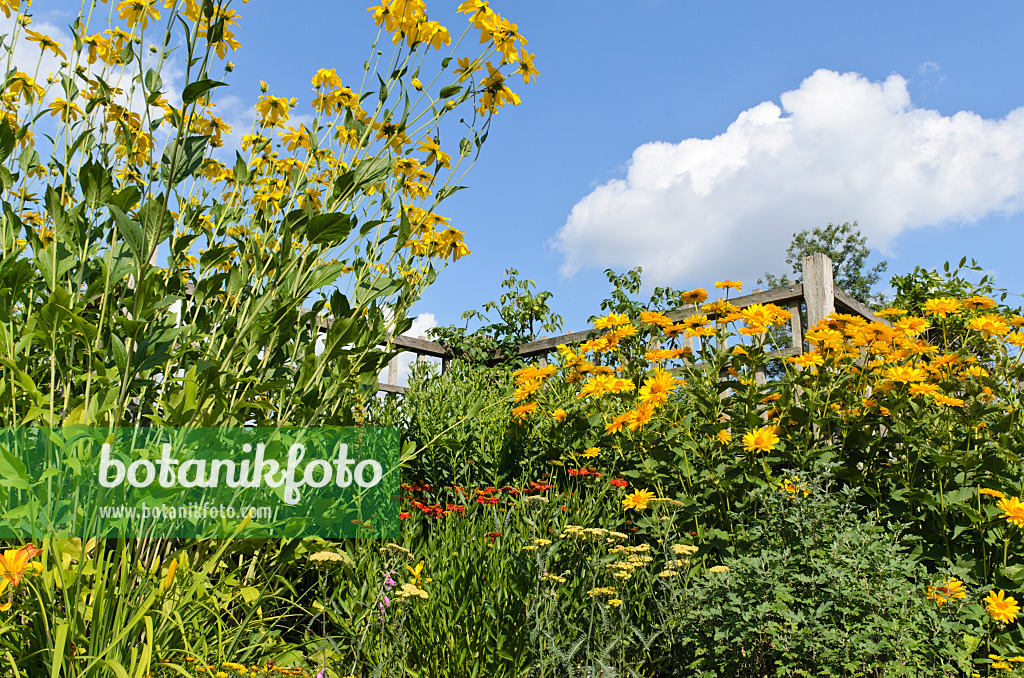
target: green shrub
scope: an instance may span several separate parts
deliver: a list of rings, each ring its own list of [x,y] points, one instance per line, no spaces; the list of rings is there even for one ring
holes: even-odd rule
[[[899,526],[881,525],[861,513],[855,490],[834,487],[826,475],[818,479],[792,477],[778,486],[757,490],[757,515],[737,516],[742,541],[735,554],[694,580],[684,611],[676,620],[683,641],[677,650],[687,667],[704,676],[861,676],[958,675],[969,666],[970,651],[963,644],[963,636],[973,628],[964,620],[964,601],[954,600],[941,607],[925,596],[929,578],[906,544],[901,543]]]

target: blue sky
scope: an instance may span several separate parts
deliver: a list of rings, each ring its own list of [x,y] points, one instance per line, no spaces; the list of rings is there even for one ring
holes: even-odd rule
[[[1024,110],[1024,91],[1018,86],[1024,47],[1018,36],[1024,13],[1020,3],[884,2],[703,3],[663,1],[498,2],[491,6],[518,24],[541,71],[535,85],[515,87],[523,103],[498,115],[482,156],[464,182],[470,187],[445,202],[443,211],[465,234],[473,255],[448,267],[416,308],[441,324],[458,323],[461,312],[498,297],[505,268],[514,267],[553,294],[553,309],[566,317],[566,330],[582,329],[609,290],[603,268],[623,271],[641,263],[654,281],[683,289],[739,277],[749,290],[763,271],[785,272],[784,252],[792,232],[832,222],[857,221],[896,274],[973,256],[1010,292],[1024,292],[1024,272],[1018,264],[1024,203]],[[376,29],[362,1],[283,3],[255,0],[237,7],[243,19],[236,33],[243,46],[231,59],[237,66],[223,91],[224,110],[250,111],[264,79],[274,94],[309,100],[310,78],[318,67],[337,68],[344,81],[356,83]],[[460,31],[465,18],[453,15],[457,2],[429,1],[431,16]],[[49,9],[40,1],[32,11],[58,25],[71,21],[61,2]]]

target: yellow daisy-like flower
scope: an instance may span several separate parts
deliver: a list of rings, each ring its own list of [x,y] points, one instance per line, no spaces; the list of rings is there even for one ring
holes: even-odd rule
[[[1010,523],[1020,527],[1024,528],[1024,505],[1017,496],[1007,498],[1003,498],[997,503],[997,507],[1003,511],[1001,517],[1006,519]]]
[[[979,488],[979,494],[993,496],[1000,499],[1004,499],[1006,495],[1000,491],[987,488]]]
[[[689,303],[700,304],[707,300],[708,296],[708,292],[702,288],[698,288],[696,289],[687,291],[680,293],[680,300],[684,303]]]
[[[650,499],[654,498],[655,494],[649,490],[645,489],[639,489],[623,498],[622,503],[624,509],[634,509],[639,510],[646,509]]]
[[[881,372],[882,376],[894,382],[908,383],[922,381],[928,376],[926,370],[909,365],[898,365]]]
[[[594,322],[594,327],[598,329],[618,327],[619,326],[629,324],[630,320],[626,314],[621,314],[611,313],[604,317],[596,319]]]
[[[719,281],[714,284],[714,288],[719,289],[734,289],[738,291],[742,290],[742,281],[737,281],[726,280],[724,281]]]
[[[960,302],[953,298],[947,297],[942,298],[935,298],[927,300],[923,307],[924,312],[928,314],[943,318],[950,314],[955,313],[962,308]]]
[[[757,451],[764,452],[768,452],[772,450],[776,444],[780,442],[780,439],[776,433],[776,426],[772,425],[768,425],[744,434],[742,441],[743,446],[746,451],[751,452]]]
[[[883,318],[903,315],[907,314],[907,310],[892,308],[891,307],[878,311],[874,311],[874,316]]]
[[[657,368],[652,377],[646,379],[639,392],[639,399],[641,402],[648,401],[654,406],[660,406],[667,402],[669,394],[680,386],[684,384],[684,380],[677,378],[670,372]]]
[[[1001,590],[997,594],[995,591],[991,591],[985,600],[987,612],[994,620],[1002,624],[1013,622],[1020,611],[1020,606],[1014,598],[1006,595],[1005,591]]]
[[[732,438],[731,434],[728,430],[722,429],[717,434],[717,439],[723,444],[727,444],[731,442]]]
[[[512,415],[516,420],[521,422],[526,421],[530,414],[537,409],[538,405],[534,402],[515,407],[512,411]]]
[[[583,458],[594,458],[599,456],[600,452],[599,448],[595,447],[590,447],[579,455]]]
[[[964,590],[964,583],[955,577],[951,577],[938,587],[928,586],[928,592],[925,597],[936,601],[937,606],[941,607],[944,603],[953,598],[962,599],[966,597],[966,593]]]
[[[993,308],[996,306],[996,302],[990,298],[976,295],[964,300],[963,304],[965,308],[972,310],[985,310]]]
[[[935,394],[934,401],[937,404],[947,406],[961,406],[964,404],[964,400],[945,396],[941,394]]]

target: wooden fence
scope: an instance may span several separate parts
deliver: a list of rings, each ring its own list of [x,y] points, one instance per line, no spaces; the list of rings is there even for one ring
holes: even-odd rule
[[[803,332],[801,316],[801,303],[805,306],[808,325],[813,326],[835,311],[861,316],[872,322],[886,322],[876,317],[868,307],[834,285],[832,260],[823,253],[803,258],[803,282],[766,291],[759,291],[730,299],[730,303],[739,308],[760,304],[771,303],[789,310],[792,314],[790,326],[793,347],[768,353],[769,357],[782,358],[803,353]],[[541,362],[560,345],[581,342],[602,334],[603,330],[591,329],[542,339],[514,346],[512,350],[519,358],[539,358]],[[389,335],[390,345],[415,354],[418,360],[425,356],[441,358],[443,373],[453,354],[440,343],[410,337]],[[389,364],[387,382],[379,383],[379,391],[403,393],[406,388],[397,385],[398,361],[397,355]],[[679,322],[694,314],[695,310],[691,308],[669,311],[666,315],[674,322]],[[763,382],[765,375],[763,371],[755,375],[759,382]],[[692,337],[686,337],[683,342],[692,346]]]

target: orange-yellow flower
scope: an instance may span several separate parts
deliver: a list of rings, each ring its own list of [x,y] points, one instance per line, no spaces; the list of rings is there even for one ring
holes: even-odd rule
[[[955,577],[951,577],[940,586],[934,587],[929,585],[928,588],[927,598],[936,601],[937,606],[941,607],[947,601],[954,598],[962,599],[966,597],[966,593],[964,590],[964,583]]]
[[[993,619],[1001,624],[1013,622],[1020,611],[1020,606],[1014,598],[1006,595],[1005,591],[1001,590],[997,594],[995,591],[991,591],[985,600],[987,612]]]
[[[680,302],[698,304],[703,303],[708,297],[708,292],[702,288],[698,288],[693,290],[687,291],[680,293]]]
[[[890,307],[879,311],[875,311],[874,314],[876,317],[880,317],[884,318],[887,317],[904,315],[908,312],[906,310],[893,308]]]
[[[933,401],[937,404],[945,406],[962,406],[965,401],[961,399],[948,397],[941,394],[935,393]]]
[[[631,418],[631,412],[627,412],[619,415],[614,418],[613,421],[605,425],[605,430],[607,434],[612,434],[620,432],[627,424]]]
[[[536,402],[531,402],[517,407],[512,410],[512,414],[516,420],[522,422],[526,420],[532,412],[536,410],[538,406]]]
[[[120,18],[125,21],[129,27],[141,22],[143,30],[146,28],[150,19],[160,20],[160,12],[153,6],[156,0],[124,0],[115,7],[119,13]]]
[[[927,373],[924,369],[915,367],[908,365],[898,365],[882,372],[882,376],[894,382],[908,383],[922,381],[927,377]]]
[[[776,434],[776,425],[768,425],[744,434],[742,441],[743,446],[746,451],[751,452],[757,451],[764,452],[768,452],[772,450],[776,444],[780,442],[780,438]]]
[[[991,336],[1002,336],[1008,333],[1010,329],[1009,325],[1001,316],[995,315],[987,315],[971,319],[968,324],[968,328],[982,333],[983,337],[987,339]]]
[[[734,289],[740,291],[742,287],[742,281],[737,281],[726,280],[724,281],[719,281],[714,284],[714,288],[719,289]]]
[[[996,306],[996,302],[989,297],[975,295],[963,301],[964,307],[970,310],[985,310],[993,308]]]
[[[654,493],[646,489],[638,489],[625,497],[622,501],[624,509],[634,509],[639,510],[647,508],[648,501],[656,496]]]
[[[899,320],[894,323],[894,327],[900,330],[907,336],[915,336],[927,329],[928,323],[925,319],[916,317],[906,317]]]
[[[923,309],[925,313],[943,318],[947,317],[948,314],[955,313],[962,308],[960,302],[955,299],[948,297],[938,298],[928,299],[924,304]]]
[[[670,393],[685,383],[685,381],[673,376],[670,372],[657,368],[653,376],[646,379],[638,394],[640,402],[650,402],[652,406],[659,406],[665,404]]]
[[[611,313],[604,317],[596,319],[593,326],[598,329],[615,327],[627,324],[630,322],[628,316],[625,314],[619,314]]]
[[[979,494],[983,495],[993,496],[1000,499],[1004,499],[1006,495],[1000,491],[987,488],[979,488]]]
[[[1024,528],[1024,505],[1017,496],[1007,498],[1003,498],[997,503],[997,507],[1003,511],[1001,517],[1006,519],[1010,523],[1020,527]]]
[[[645,311],[640,313],[640,319],[642,323],[656,325],[660,327],[667,327],[673,324],[671,320],[663,314],[659,312]]]

